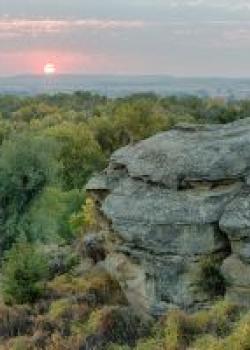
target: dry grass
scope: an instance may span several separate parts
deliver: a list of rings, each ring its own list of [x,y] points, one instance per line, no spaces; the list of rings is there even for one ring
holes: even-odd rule
[[[179,310],[174,310],[168,313],[155,330],[154,336],[148,339],[141,341],[137,344],[136,350],[184,350],[188,349],[197,350],[250,350],[250,316],[248,320],[242,318],[237,329],[236,325],[240,314],[239,308],[225,300],[220,300],[209,310],[205,310],[189,315]],[[249,347],[242,347],[244,342],[249,345]]]
[[[103,271],[95,271],[83,277],[75,277],[71,275],[67,274],[56,277],[53,281],[49,282],[48,287],[52,292],[54,294],[58,296],[66,297],[71,295],[76,296],[81,296],[88,295],[93,296],[97,303],[108,304],[112,303],[113,304],[125,304],[125,299],[120,287],[118,283],[112,279],[110,275]]]

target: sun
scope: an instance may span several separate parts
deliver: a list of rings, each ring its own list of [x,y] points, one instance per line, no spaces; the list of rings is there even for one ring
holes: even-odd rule
[[[43,70],[44,70],[44,74],[47,75],[54,75],[56,72],[56,68],[55,64],[51,63],[47,63],[46,65],[45,63]]]

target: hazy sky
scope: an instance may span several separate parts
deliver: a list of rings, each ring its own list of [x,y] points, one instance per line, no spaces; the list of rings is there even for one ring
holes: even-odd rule
[[[250,0],[0,0],[0,75],[31,73],[41,73],[45,64],[49,62],[55,64],[59,73],[81,73],[168,74],[182,76],[250,76]]]

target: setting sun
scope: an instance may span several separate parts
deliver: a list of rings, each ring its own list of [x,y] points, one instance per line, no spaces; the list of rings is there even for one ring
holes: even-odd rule
[[[44,65],[44,74],[47,75],[52,75],[56,73],[56,69],[55,65],[51,63],[48,63]]]

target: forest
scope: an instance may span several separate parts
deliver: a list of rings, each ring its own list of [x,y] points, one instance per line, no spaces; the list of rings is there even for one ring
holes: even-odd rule
[[[23,97],[7,95],[0,96],[0,256],[1,260],[0,289],[0,350],[15,350],[63,350],[92,349],[115,350],[178,350],[187,348],[201,350],[250,349],[250,316],[235,306],[217,299],[211,310],[189,315],[175,309],[165,318],[156,321],[140,319],[128,306],[119,285],[106,273],[97,268],[90,268],[82,247],[83,237],[95,223],[93,202],[86,196],[84,188],[91,176],[104,170],[112,153],[121,147],[132,144],[182,123],[206,124],[210,123],[223,124],[250,116],[250,100],[228,100],[221,98],[200,98],[193,96],[159,96],[153,93],[135,94],[121,98],[110,98],[89,92],[79,91],[72,94],[60,93],[53,95],[41,95],[33,97]]]

